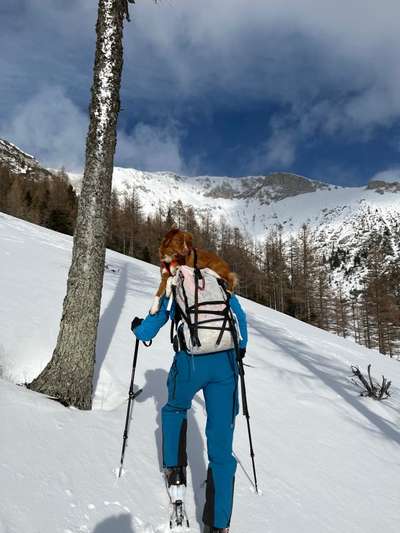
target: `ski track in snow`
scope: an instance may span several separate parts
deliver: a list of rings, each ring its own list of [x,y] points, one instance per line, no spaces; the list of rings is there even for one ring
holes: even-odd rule
[[[0,215],[0,367],[4,377],[0,381],[0,533],[168,533],[168,500],[160,468],[160,409],[166,398],[165,381],[172,357],[167,325],[148,349],[141,345],[135,383],[144,390],[135,403],[123,474],[120,480],[114,475],[119,463],[134,343],[130,328],[132,316],[145,316],[158,282],[158,268],[108,250],[98,342],[94,408],[90,413],[68,408],[14,384],[31,380],[49,360],[56,340],[66,284],[72,239],[5,215]],[[252,486],[246,424],[243,416],[238,416],[234,448],[238,462],[231,533],[376,533],[397,533],[399,521],[400,467],[399,457],[400,435],[400,363],[245,299],[241,300],[248,314],[250,338],[246,374],[260,495],[256,495]],[[187,509],[192,532],[199,533],[207,465],[204,447],[204,402],[201,394],[196,395],[189,418],[188,448],[190,465]],[[357,364],[364,370],[370,361],[374,377],[384,374],[393,380],[392,398],[382,403],[360,397],[350,381],[350,364]]]

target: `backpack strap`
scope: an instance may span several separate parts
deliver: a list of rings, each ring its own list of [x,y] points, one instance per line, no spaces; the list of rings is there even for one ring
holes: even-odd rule
[[[171,321],[170,335],[170,339],[171,345],[173,342],[174,332],[174,328],[177,324],[177,313],[179,309],[179,306],[175,305],[174,313],[174,317]],[[170,298],[173,300],[176,300],[176,288],[173,284],[171,288],[172,290]]]
[[[185,345],[179,330],[179,327],[183,317],[182,311],[179,305],[176,304],[174,310],[174,315],[171,321],[170,334],[170,341],[175,351],[181,350],[182,348],[186,349]],[[172,284],[172,293],[171,297],[176,301],[176,286]]]
[[[217,280],[222,289],[225,294],[226,298],[226,306],[224,310],[224,318],[220,333],[216,342],[217,345],[219,345],[222,339],[222,337],[224,333],[227,328],[226,327],[229,320],[230,304],[230,293],[226,290],[225,281],[221,278]],[[233,336],[234,332],[232,330],[233,325],[230,324],[231,327],[228,328],[229,332],[230,330]]]
[[[199,309],[198,302],[199,280],[202,279],[203,281],[203,276],[200,270],[197,266],[197,251],[194,247],[194,281],[195,285],[194,304],[194,317],[193,332],[193,336],[194,346],[201,346],[201,344],[198,335],[198,313]]]
[[[198,338],[197,329],[197,324],[195,328],[195,323],[191,321],[191,309],[189,305],[186,292],[183,283],[181,286],[181,292],[183,297],[185,309],[184,312],[181,308],[179,311],[179,318],[183,317],[183,318],[187,324],[189,329],[192,346],[200,346],[200,342]],[[196,315],[196,306],[191,306],[194,307],[195,317]],[[195,279],[195,285],[196,283],[196,277]],[[197,319],[198,321],[198,316]]]

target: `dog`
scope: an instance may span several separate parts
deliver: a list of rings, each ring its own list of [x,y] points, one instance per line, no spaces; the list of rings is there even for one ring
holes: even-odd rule
[[[161,280],[152,305],[150,310],[150,314],[155,314],[159,308],[159,303],[162,296],[166,291],[169,278],[174,275],[180,266],[185,265],[193,268],[195,256],[193,244],[193,237],[191,233],[178,229],[172,229],[166,234],[161,243],[159,249]],[[228,264],[216,254],[204,249],[196,248],[197,258],[197,267],[201,269],[204,268],[209,268],[214,271],[227,282],[227,288],[231,293],[238,284],[238,279],[237,274],[231,271]]]

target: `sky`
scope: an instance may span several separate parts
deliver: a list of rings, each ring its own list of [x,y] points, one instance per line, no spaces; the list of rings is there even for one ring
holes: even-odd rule
[[[400,174],[400,34],[398,27],[400,4],[397,0],[323,0],[159,0],[139,0],[130,6],[132,21],[125,24],[124,37],[125,50],[122,89],[122,108],[119,119],[116,165],[152,171],[168,170],[187,175],[216,175],[237,176],[267,174],[274,171],[288,171],[340,185],[361,185],[376,175]],[[95,42],[97,0],[0,0],[0,136],[14,143],[35,156],[48,167],[64,167],[73,172],[83,168]]]

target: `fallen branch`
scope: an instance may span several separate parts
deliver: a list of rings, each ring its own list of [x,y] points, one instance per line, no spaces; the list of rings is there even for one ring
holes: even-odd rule
[[[367,369],[368,375],[368,380],[362,373],[358,367],[352,365],[351,368],[354,377],[355,377],[360,381],[356,381],[354,378],[350,380],[358,387],[362,389],[361,396],[366,397],[371,397],[377,400],[385,399],[391,396],[389,390],[392,382],[387,380],[383,375],[381,384],[379,383],[371,377],[371,364],[369,364]]]

